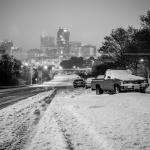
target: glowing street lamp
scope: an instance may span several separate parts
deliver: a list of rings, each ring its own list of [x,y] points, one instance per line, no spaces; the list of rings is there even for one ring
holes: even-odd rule
[[[62,66],[59,66],[60,71],[62,68],[63,70]]]
[[[141,63],[146,63],[146,67],[147,73],[148,83],[149,81],[150,71],[147,65],[148,61],[149,60],[144,60],[142,57],[140,60]]]
[[[141,57],[140,62],[143,63],[144,61],[143,57],[142,59]]]
[[[25,66],[30,68],[30,85],[32,85],[32,77],[33,71],[32,70],[32,66],[30,65],[26,62],[24,64]]]
[[[48,68],[48,66],[46,64],[43,68],[45,69],[43,70],[47,70]]]

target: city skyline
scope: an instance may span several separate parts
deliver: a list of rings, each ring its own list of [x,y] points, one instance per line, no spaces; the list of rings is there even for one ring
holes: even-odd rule
[[[7,40],[12,40],[14,44],[26,50],[40,47],[40,37],[43,32],[47,33],[47,34],[56,38],[58,29],[61,26],[68,29],[70,32],[70,41],[77,41],[82,43],[95,45],[99,47],[103,41],[103,38],[111,33],[111,30],[118,27],[122,27],[126,28],[130,25],[136,28],[140,28],[140,15],[145,15],[150,5],[150,0],[125,0],[127,1],[119,0],[92,0],[75,0],[77,1],[71,0],[34,0],[0,0],[0,18],[1,22],[0,31],[0,40],[9,39]]]

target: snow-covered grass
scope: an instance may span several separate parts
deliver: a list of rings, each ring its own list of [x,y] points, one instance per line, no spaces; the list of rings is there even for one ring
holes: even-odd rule
[[[34,132],[33,132],[36,125],[46,109],[47,105],[43,100],[50,95],[53,91],[46,91],[26,99],[18,102],[5,108],[0,110],[0,149],[5,150],[16,150],[23,149],[26,143],[26,142],[30,141],[29,139],[33,136]]]
[[[53,150],[60,149],[89,150],[149,150],[150,148],[150,95],[146,94],[136,93],[122,93],[113,95],[105,94],[97,96],[94,91],[86,90],[81,88],[79,89],[75,89],[61,90],[49,106],[43,117],[38,125],[38,131],[31,143],[26,150],[30,149],[39,150],[51,149]]]

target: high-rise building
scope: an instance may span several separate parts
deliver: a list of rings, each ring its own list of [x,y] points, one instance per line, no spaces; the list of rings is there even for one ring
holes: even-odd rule
[[[62,57],[62,59],[67,59],[69,56],[69,41],[70,33],[68,29],[64,28],[62,28],[60,27],[57,33],[57,45],[58,53],[59,57]]]
[[[40,40],[40,48],[43,54],[43,56],[41,56],[42,60],[44,60],[48,63],[49,61],[49,64],[53,63],[54,60],[57,59],[58,55],[57,48],[55,42],[55,38],[52,36],[50,36],[44,33],[42,33]]]
[[[70,57],[80,57],[81,45],[81,43],[79,42],[71,41],[70,44]]]
[[[41,49],[45,48],[43,49],[53,47],[55,46],[55,38],[53,36],[49,36],[44,33],[42,33],[40,40],[40,45]]]
[[[87,58],[92,57],[96,57],[96,46],[90,45],[82,45],[80,53],[80,57]]]

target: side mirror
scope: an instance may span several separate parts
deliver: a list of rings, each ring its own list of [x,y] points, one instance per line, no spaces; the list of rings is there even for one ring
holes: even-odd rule
[[[109,76],[106,78],[111,79],[111,77]]]

